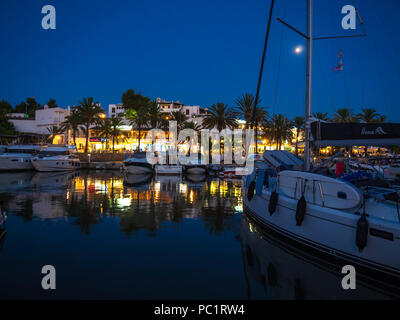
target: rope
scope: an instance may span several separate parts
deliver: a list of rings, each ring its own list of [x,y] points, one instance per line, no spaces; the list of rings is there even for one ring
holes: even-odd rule
[[[256,109],[258,102],[259,98],[259,94],[261,83],[264,66],[265,58],[267,47],[270,30],[271,23],[273,11],[275,0],[271,0],[271,4],[269,14],[267,29],[265,39],[262,57],[260,68],[259,76],[257,86],[256,94],[255,98],[254,103],[251,120],[251,129],[255,128],[254,127]],[[257,154],[257,149],[256,152]]]
[[[280,70],[281,64],[282,51],[283,43],[284,30],[284,25],[282,24],[281,34],[280,41],[280,48],[278,62],[278,68],[276,77],[274,98],[273,107],[273,115],[275,115],[276,106],[279,87]],[[285,17],[286,9],[286,1],[284,1],[282,7],[283,5],[283,17]],[[279,14],[281,7],[279,7],[278,14],[279,17]]]

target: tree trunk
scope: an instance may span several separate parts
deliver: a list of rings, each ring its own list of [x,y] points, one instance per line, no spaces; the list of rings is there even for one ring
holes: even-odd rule
[[[75,146],[75,148],[77,148],[76,143],[76,133],[74,129],[72,135],[73,133],[73,142]]]
[[[88,151],[89,134],[89,123],[87,123],[86,126],[86,140],[85,149],[85,153],[89,152]]]
[[[112,153],[114,153],[115,138],[115,137],[113,134],[112,141]]]
[[[138,132],[138,150],[136,151],[140,152],[140,146],[141,134],[141,130],[139,125]]]

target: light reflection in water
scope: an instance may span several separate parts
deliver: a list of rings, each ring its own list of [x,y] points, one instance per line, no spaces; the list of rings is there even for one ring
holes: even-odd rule
[[[189,218],[196,219],[200,217],[204,218],[212,232],[221,233],[224,227],[223,218],[231,216],[236,212],[241,212],[242,206],[240,181],[233,181],[213,180],[202,178],[198,181],[172,176],[165,176],[155,177],[143,175],[125,175],[117,171],[89,172],[82,171],[71,173],[26,173],[16,175],[10,174],[7,178],[15,180],[14,185],[19,185],[20,189],[12,193],[6,204],[11,213],[22,216],[25,220],[66,218],[71,219],[71,223],[79,226],[83,234],[90,234],[91,226],[100,223],[104,217],[119,217],[121,231],[130,234],[135,230],[143,228],[155,230],[161,227],[163,223],[169,221],[178,223],[183,219]],[[0,197],[2,197],[1,188],[0,184]],[[209,220],[214,220],[215,226]]]
[[[0,298],[20,298],[22,291],[28,298],[48,298],[27,269],[36,270],[45,263],[54,262],[65,278],[57,292],[52,294],[52,298],[119,298],[180,299],[184,298],[219,299],[239,298],[284,299],[385,298],[384,294],[360,285],[358,291],[344,292],[340,287],[340,275],[334,274],[313,260],[306,259],[295,250],[291,252],[285,243],[277,242],[263,233],[255,223],[242,218],[243,206],[240,181],[229,181],[216,179],[139,176],[127,176],[113,171],[93,172],[82,171],[71,173],[10,173],[0,174],[0,197],[9,215],[5,240],[0,241]],[[104,291],[98,290],[99,278]]]

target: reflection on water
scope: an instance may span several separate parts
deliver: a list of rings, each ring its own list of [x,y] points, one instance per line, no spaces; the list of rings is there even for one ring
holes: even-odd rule
[[[363,286],[352,292],[342,290],[340,286],[341,278],[325,268],[303,259],[262,236],[255,226],[242,217],[241,182],[206,178],[205,176],[179,177],[153,177],[149,175],[125,175],[116,171],[89,172],[82,171],[70,173],[0,173],[0,201],[9,215],[6,224],[7,234],[0,242],[0,298],[26,298],[30,299],[71,298],[200,299],[322,299],[386,298],[383,294]],[[57,272],[57,291],[50,292],[41,289],[41,267],[46,264],[55,265]]]
[[[4,203],[3,207],[8,213],[7,232],[0,255],[0,298],[232,298],[242,298],[245,286],[242,274],[242,263],[239,243],[236,237],[239,231],[242,207],[240,181],[211,180],[205,177],[161,177],[125,175],[117,171],[87,172],[81,171],[72,173],[35,173],[31,172],[0,174],[0,198]],[[41,268],[45,263],[56,266],[58,283],[56,293],[46,292],[40,288]],[[229,271],[222,272],[229,265]]]
[[[357,280],[357,290],[343,290],[341,286],[342,274],[332,266],[328,266],[325,261],[316,262],[317,257],[308,256],[305,252],[294,251],[265,234],[257,224],[244,215],[242,222],[242,246],[245,274],[249,298],[287,299],[304,300],[338,299],[342,300],[353,299],[387,299],[394,296],[377,288],[372,289],[370,285],[364,284]]]
[[[213,233],[221,233],[225,227],[223,221],[227,217],[242,209],[240,182],[232,182],[216,180],[207,180],[205,176],[184,179],[174,176],[162,176],[155,178],[151,175],[125,175],[119,172],[105,171],[100,173],[81,172],[67,173],[12,173],[1,176],[3,182],[10,181],[11,188],[7,188],[6,184],[0,186],[0,199],[3,199],[6,210],[10,213],[22,217],[28,221],[33,219],[76,218],[71,222],[80,228],[81,232],[90,235],[91,226],[100,223],[104,217],[119,217],[121,231],[128,235],[140,229],[146,229],[152,234],[161,227],[162,223],[169,221],[178,223],[185,218],[203,218],[209,230]]]

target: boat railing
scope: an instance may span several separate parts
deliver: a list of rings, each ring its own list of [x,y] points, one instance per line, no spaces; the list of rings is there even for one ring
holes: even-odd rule
[[[316,196],[318,191],[321,201],[321,206],[325,208],[325,200],[322,183],[320,180],[313,179],[315,180],[312,180],[312,184],[313,204],[316,205],[317,203],[317,198]],[[299,177],[297,177],[295,185],[294,194],[294,199],[297,200],[297,190],[300,183],[301,189],[301,194],[305,193],[305,188],[307,187],[307,183],[306,179]]]

